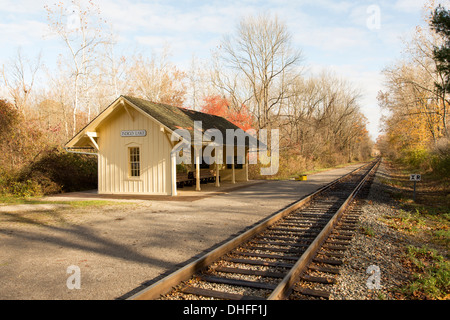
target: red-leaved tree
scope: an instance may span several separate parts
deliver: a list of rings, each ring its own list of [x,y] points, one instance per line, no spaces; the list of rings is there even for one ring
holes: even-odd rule
[[[210,96],[203,99],[205,103],[201,107],[201,112],[223,117],[240,128],[245,131],[252,128],[252,117],[246,106],[244,105],[237,111],[231,107],[226,98],[225,98],[218,95],[214,96]]]

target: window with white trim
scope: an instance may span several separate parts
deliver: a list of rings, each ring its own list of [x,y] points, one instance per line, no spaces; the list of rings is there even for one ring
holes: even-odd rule
[[[140,177],[140,148],[138,147],[130,147],[128,148],[129,160],[129,176],[132,177]]]

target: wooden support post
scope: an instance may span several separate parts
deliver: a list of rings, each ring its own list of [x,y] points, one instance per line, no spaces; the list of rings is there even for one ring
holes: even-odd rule
[[[216,187],[220,187],[220,181],[219,170],[220,172],[219,168],[219,164],[217,163],[215,164],[216,168],[216,174],[215,185]],[[216,156],[216,160],[217,162],[217,158]]]
[[[234,160],[233,158],[232,167],[232,184],[235,184],[236,183],[235,174],[235,165]]]
[[[248,173],[249,167],[248,169],[249,164],[248,153],[246,153],[245,156],[244,160],[245,159],[244,163],[245,161],[245,180],[248,181],[249,181],[249,174],[248,176],[249,171]]]
[[[218,148],[215,148],[214,152],[215,158],[215,168],[216,172],[215,187],[220,187],[220,168],[222,161],[223,160],[218,160],[220,159],[218,158],[223,156],[221,150],[220,152]]]
[[[200,191],[201,190],[200,185],[200,156],[201,146],[199,151],[199,147],[195,147],[195,164],[196,170],[195,174],[196,178],[196,191]]]
[[[172,172],[171,179],[171,184],[172,182],[171,190],[172,196],[177,196],[177,179],[176,174],[177,176],[176,159],[176,153],[172,152],[171,155],[171,174]]]

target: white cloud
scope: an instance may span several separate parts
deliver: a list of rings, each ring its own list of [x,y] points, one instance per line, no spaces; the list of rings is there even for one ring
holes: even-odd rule
[[[327,9],[337,14],[341,14],[346,13],[355,5],[350,1],[346,1],[326,0],[316,0],[312,3],[317,6]]]
[[[45,1],[39,0],[41,1],[31,0],[19,0],[21,1],[13,0],[2,0],[1,5],[1,11],[10,13],[19,14],[34,14],[38,13],[44,9],[44,5],[49,1]]]
[[[117,29],[125,31],[156,33],[159,32],[164,34],[171,33],[183,33],[185,37],[190,31],[192,36],[195,36],[195,32],[219,32],[230,24],[229,18],[231,13],[230,9],[237,10],[230,7],[224,2],[225,6],[215,7],[208,4],[193,7],[189,10],[185,10],[181,7],[162,2],[152,2],[136,3],[126,0],[118,1],[108,1],[101,2],[101,11],[107,21],[113,24]]]
[[[224,34],[232,32],[239,18],[256,11],[257,5],[250,1],[212,3],[208,2],[194,3],[190,6],[183,2],[179,5],[175,5],[171,2],[143,2],[135,3],[130,0],[107,0],[101,2],[101,11],[108,23],[112,24],[113,28],[120,36],[120,45],[130,46],[131,43],[139,46],[145,51],[149,49],[153,52],[165,46],[170,46],[174,63],[189,61],[193,53],[206,57],[219,42]]]
[[[40,42],[42,41],[44,36],[49,33],[49,29],[46,23],[33,20],[27,20],[14,23],[0,23],[0,30],[3,30],[0,34],[0,43],[8,43],[9,46],[18,46],[27,45]]]
[[[426,1],[422,0],[399,0],[395,3],[394,7],[396,10],[401,11],[407,13],[416,13],[421,11],[426,3]]]
[[[369,40],[367,35],[367,31],[359,28],[349,27],[331,27],[325,28],[312,28],[305,29],[298,33],[294,34],[294,41],[300,46],[311,46],[323,52],[329,52],[334,54],[346,52],[356,49],[360,50],[362,48],[369,46]]]

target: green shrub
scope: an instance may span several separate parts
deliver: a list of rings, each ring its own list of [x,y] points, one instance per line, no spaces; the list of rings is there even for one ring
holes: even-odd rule
[[[434,174],[445,177],[446,176],[450,176],[450,151],[442,152],[438,152],[435,150],[431,151],[427,151],[426,149],[421,148],[419,149],[410,149],[402,151],[401,163],[406,166],[413,169],[422,169],[423,171],[432,170]]]
[[[12,181],[9,186],[9,193],[15,196],[30,198],[28,197],[38,196],[42,194],[40,186],[36,181],[28,180],[27,180],[23,182],[16,181]]]
[[[61,192],[68,192],[79,191],[97,188],[97,157],[88,155],[69,153],[60,149],[53,149],[46,153],[28,166],[20,173],[18,181],[22,183],[29,180],[39,185],[43,194],[49,194]]]
[[[431,166],[435,174],[449,177],[450,175],[450,154],[445,154],[447,155],[434,155],[431,160]]]
[[[4,172],[0,167],[0,195],[7,193],[7,188],[8,190],[7,184],[8,186],[8,181],[6,172]]]
[[[411,167],[415,168],[419,168],[422,167],[427,164],[430,158],[430,155],[428,151],[424,149],[410,149],[404,151],[403,160],[404,164]]]
[[[38,196],[42,194],[41,186],[35,181],[31,180],[27,180],[19,181],[15,173],[8,173],[0,169],[0,196],[5,195],[9,195],[19,197],[24,197],[28,198],[29,197]]]

